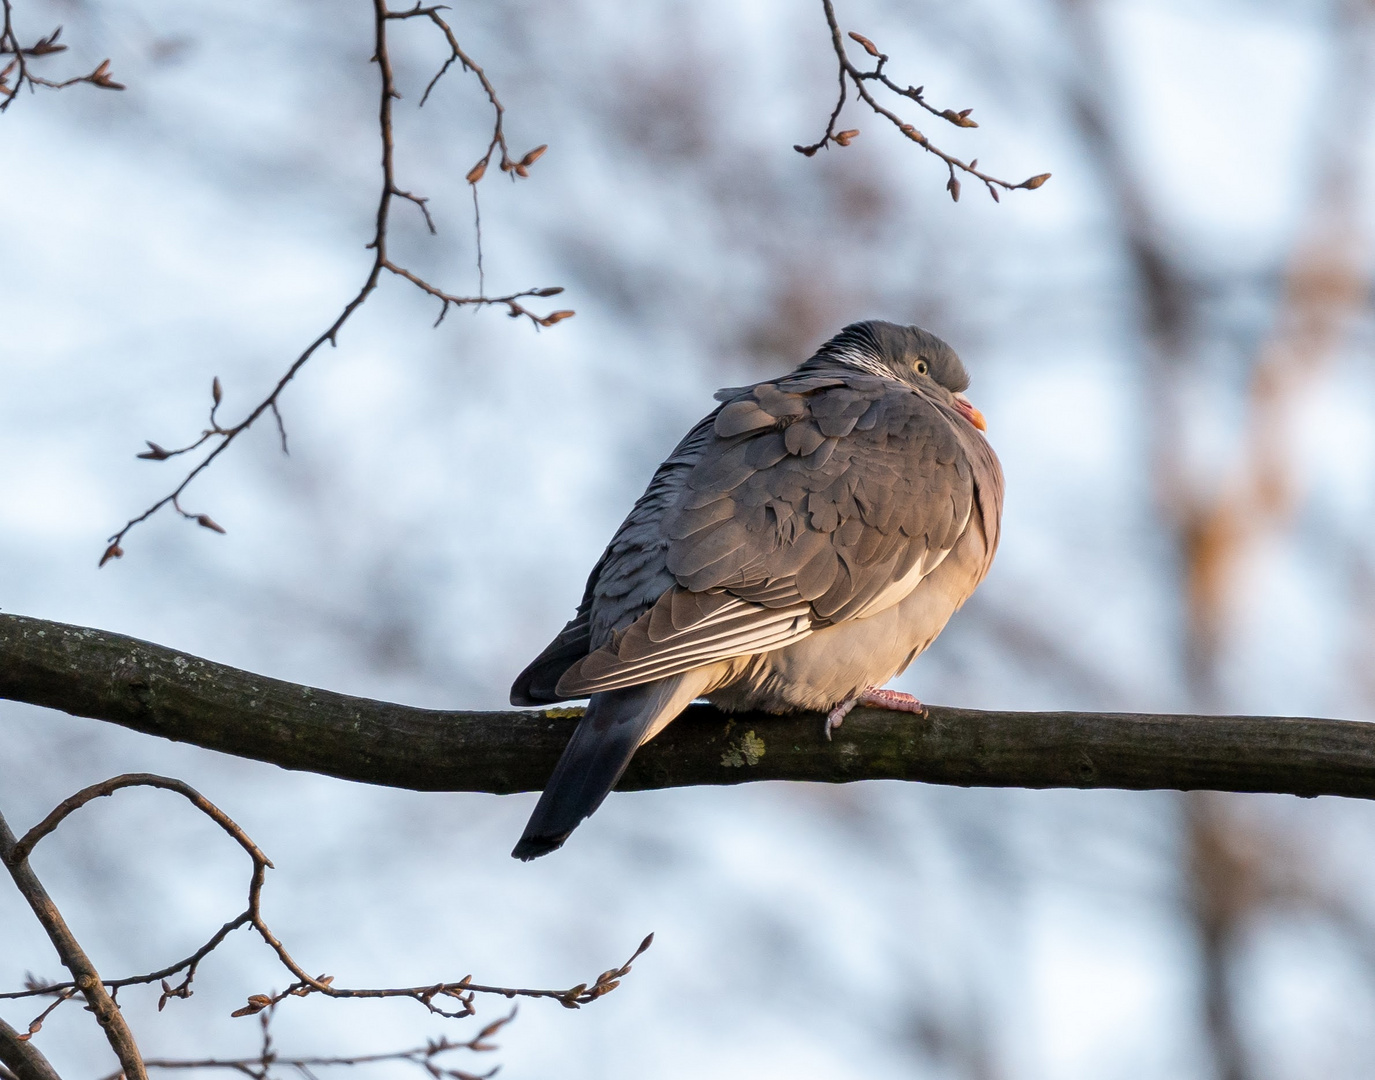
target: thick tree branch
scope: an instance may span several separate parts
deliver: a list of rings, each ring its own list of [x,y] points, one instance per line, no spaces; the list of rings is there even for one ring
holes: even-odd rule
[[[845,781],[895,779],[968,786],[993,786],[1252,791],[1375,798],[1375,725],[1331,719],[983,711],[933,707],[925,717],[857,708],[827,744],[820,714],[727,716],[708,706],[696,706],[636,755],[619,788],[628,790],[765,780]],[[61,710],[230,754],[352,780],[410,789],[507,793],[540,789],[570,734],[574,711],[444,712],[363,699],[266,678],[117,634],[6,614],[0,616],[0,697]]]

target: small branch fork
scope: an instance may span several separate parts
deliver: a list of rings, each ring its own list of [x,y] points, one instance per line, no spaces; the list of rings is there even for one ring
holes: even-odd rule
[[[0,58],[7,56],[13,57],[0,71],[0,113],[6,111],[26,84],[32,93],[38,86],[58,90],[82,83],[116,91],[125,89],[124,85],[114,80],[110,74],[110,61],[106,58],[89,74],[58,80],[49,79],[35,74],[31,65],[33,60],[65,51],[67,46],[59,43],[61,27],[27,47],[21,45],[13,25],[12,0],[0,0]]]
[[[284,999],[318,994],[332,998],[406,998],[416,1001],[433,1014],[455,1020],[475,1015],[475,994],[552,999],[573,1010],[614,991],[639,956],[653,943],[650,933],[625,963],[602,973],[591,984],[581,983],[566,989],[528,989],[474,983],[471,974],[459,980],[400,988],[344,988],[335,986],[333,975],[312,976],[301,967],[265,922],[261,912],[261,894],[267,871],[274,865],[237,823],[184,781],[152,774],[124,774],[83,789],[62,802],[18,840],[0,816],[0,858],[43,924],[73,978],[65,982],[46,982],[30,977],[24,990],[0,993],[0,1000],[51,996],[55,999],[12,1042],[27,1042],[56,1008],[82,994],[104,1029],[128,1080],[143,1080],[148,1063],[142,1061],[116,1000],[123,987],[155,984],[160,985],[159,1012],[174,998],[189,999],[200,963],[235,930],[248,925],[274,953],[293,980],[283,991],[251,995],[233,1017],[270,1013]],[[32,850],[78,809],[99,798],[130,787],[148,787],[175,792],[209,818],[249,856],[252,866],[246,909],[217,930],[200,948],[180,961],[149,973],[114,979],[100,978],[27,863]],[[468,1043],[430,1043],[426,1049],[393,1053],[389,1060],[424,1060],[424,1055],[457,1048],[488,1049],[484,1041],[513,1018],[514,1013],[485,1027]],[[315,1064],[348,1064],[352,1061],[319,1059]],[[0,1028],[0,1050],[5,1050],[5,1032]],[[160,1062],[159,1067],[194,1067]],[[385,1056],[359,1060],[388,1060]],[[263,1038],[268,1042],[265,1017]],[[257,1062],[265,1066],[278,1060]]]
[[[849,59],[832,0],[822,0],[838,64],[839,95],[822,138],[814,144],[794,146],[795,151],[810,157],[833,142],[843,148],[861,133],[856,129],[837,131],[840,115],[847,100],[849,84],[853,84],[857,96],[877,114],[887,119],[905,136],[944,162],[950,174],[946,187],[955,201],[959,200],[962,185],[956,173],[961,172],[982,182],[995,202],[1000,200],[999,190],[1037,189],[1051,176],[1046,172],[1015,184],[990,175],[977,169],[977,158],[967,163],[937,147],[922,132],[879,102],[867,84],[877,83],[897,96],[911,100],[931,114],[961,128],[973,128],[979,125],[969,117],[972,110],[939,109],[927,102],[923,95],[924,87],[900,86],[885,73],[884,69],[890,58],[879,50],[870,39],[851,31],[848,38],[859,44],[877,62],[871,71],[863,71]]]
[[[486,296],[482,270],[480,218],[476,190],[493,158],[512,179],[529,176],[529,168],[547,149],[542,144],[516,160],[509,151],[503,124],[505,110],[485,72],[461,49],[451,27],[441,14],[444,6],[421,6],[399,11],[389,10],[385,0],[374,0],[375,49],[373,59],[380,73],[378,117],[381,152],[382,180],[373,237],[366,247],[375,254],[371,268],[359,291],[344,307],[333,323],[300,353],[270,391],[240,422],[226,426],[216,418],[223,391],[218,377],[213,382],[209,423],[197,440],[171,451],[149,441],[148,450],[136,456],[146,460],[161,461],[209,447],[204,456],[189,470],[173,490],[133,518],[109,538],[100,565],[123,556],[123,540],[132,529],[168,506],[186,519],[217,532],[226,531],[205,514],[184,509],[180,500],[190,484],[245,432],[270,411],[275,422],[283,451],[287,452],[287,437],[279,405],[280,396],[305,364],[325,345],[336,346],[339,332],[377,288],[385,271],[410,283],[439,303],[438,326],[452,307],[504,306],[511,318],[525,318],[538,328],[549,327],[574,315],[572,310],[557,310],[542,316],[525,305],[526,299],[551,297],[564,292],[561,286],[538,288],[497,296]],[[493,133],[485,153],[465,177],[473,191],[478,247],[479,294],[469,297],[445,291],[394,260],[388,247],[388,229],[395,199],[416,205],[432,235],[437,231],[425,197],[399,187],[396,176],[392,103],[400,97],[389,52],[388,27],[393,20],[427,19],[442,31],[452,51],[421,97],[422,106],[440,79],[456,63],[476,77],[494,110]],[[10,0],[3,0],[7,15]]]

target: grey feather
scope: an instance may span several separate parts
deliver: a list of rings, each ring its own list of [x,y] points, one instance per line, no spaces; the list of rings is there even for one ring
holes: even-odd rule
[[[676,680],[666,680],[595,695],[555,768],[512,855],[524,862],[557,849],[582,820],[595,811],[618,781],[647,732],[669,707],[680,710],[687,702],[678,700]]]

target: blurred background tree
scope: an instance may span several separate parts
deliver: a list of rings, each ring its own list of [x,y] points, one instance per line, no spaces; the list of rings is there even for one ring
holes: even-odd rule
[[[227,407],[251,404],[357,286],[376,188],[369,9],[314,0],[272,6],[47,0],[25,5],[31,26],[65,23],[76,70],[110,56],[125,92],[36,96],[4,117],[0,225],[5,262],[0,407],[0,607],[139,635],[291,680],[428,705],[499,706],[512,674],[573,608],[587,568],[652,469],[716,388],[789,367],[846,321],[878,316],[927,325],[960,349],[1008,475],[1007,537],[992,577],[902,685],[928,700],[977,706],[1370,715],[1375,577],[1375,384],[1369,363],[1371,11],[1363,2],[847,2],[839,19],[894,55],[894,74],[982,121],[946,142],[1014,176],[1056,173],[1033,197],[948,200],[941,164],[859,112],[852,146],[799,156],[834,102],[834,64],[820,12],[792,5],[513,3],[450,12],[461,39],[500,84],[515,145],[551,147],[527,181],[483,195],[487,283],[498,292],[557,281],[579,317],[543,333],[491,313],[453,312],[436,331],[425,299],[389,285],[283,400],[293,456],[264,427],[195,490],[229,537],[155,520],[123,561],[95,573],[101,538],[166,487],[158,466],[133,460],[145,437],[196,436],[209,377],[223,378]],[[5,702],[0,757],[7,809],[30,818],[74,787],[126,768],[177,774],[230,808],[281,865],[270,918],[303,949],[344,956],[360,983],[429,973],[436,959],[540,986],[598,966],[651,928],[660,936],[625,992],[582,1014],[528,1010],[505,1037],[506,1075],[928,1075],[936,1077],[1364,1077],[1375,1048],[1370,806],[1272,797],[785,786],[618,795],[559,857],[517,867],[505,855],[530,799],[376,791],[203,753]],[[40,869],[107,964],[141,969],[203,936],[240,872],[185,821],[134,795],[60,839]],[[419,271],[476,287],[466,174],[490,132],[472,86],[450,79],[424,111],[397,110],[402,170],[432,201],[439,237],[403,214],[395,237]],[[140,1036],[159,1054],[242,1051],[257,1035],[223,1019],[267,969],[245,948],[192,1001],[176,1002]],[[403,1010],[358,1019],[304,1002],[278,1012],[279,1040],[345,1048],[412,1039],[421,1020]],[[418,28],[396,34],[397,79],[413,104],[445,51]],[[80,1015],[46,1034],[55,1065],[95,1075],[107,1058]],[[7,932],[0,979],[50,965],[44,941]],[[3,925],[24,925],[13,898],[0,896]]]

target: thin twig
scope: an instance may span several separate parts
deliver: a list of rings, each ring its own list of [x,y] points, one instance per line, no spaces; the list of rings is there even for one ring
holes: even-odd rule
[[[822,138],[813,144],[794,146],[795,150],[809,157],[833,143],[845,147],[861,133],[855,129],[836,131],[851,82],[858,97],[876,113],[891,122],[903,135],[943,161],[950,173],[946,188],[957,202],[962,188],[955,172],[962,172],[983,182],[993,199],[999,202],[999,190],[1037,189],[1051,176],[1048,172],[1015,184],[979,171],[976,159],[967,163],[934,145],[920,130],[877,101],[867,83],[878,83],[897,96],[910,100],[933,115],[961,128],[971,128],[979,126],[970,117],[971,110],[940,109],[927,102],[924,96],[924,87],[900,86],[883,71],[890,58],[879,50],[868,38],[852,31],[848,36],[876,60],[875,68],[868,71],[861,70],[849,59],[832,0],[821,0],[838,63],[839,94]]]
[[[148,787],[179,793],[237,843],[253,862],[245,911],[225,924],[207,943],[185,960],[154,972],[104,981],[101,991],[115,991],[124,986],[161,982],[160,1011],[171,998],[189,998],[199,963],[235,929],[250,925],[295,980],[281,992],[251,995],[234,1016],[256,1015],[289,997],[304,997],[316,993],[333,998],[408,998],[421,1004],[430,1012],[450,1019],[473,1015],[475,994],[552,999],[569,1008],[577,1008],[608,994],[631,969],[631,964],[653,943],[651,933],[625,963],[602,973],[592,984],[582,983],[566,989],[531,989],[473,983],[472,977],[418,986],[390,988],[343,988],[334,986],[332,975],[312,976],[300,966],[266,922],[261,913],[261,893],[271,861],[236,822],[184,781],[152,774],[126,774],[89,786],[66,799],[17,841],[11,835],[0,851],[8,866],[23,864],[36,845],[58,828],[71,814],[93,801],[130,787]],[[59,995],[58,1005],[70,998],[75,987],[90,993],[75,970],[76,981],[45,984],[0,994],[0,1000]],[[174,986],[167,980],[184,972],[182,980]]]
[[[314,1068],[390,1063],[404,1063],[418,1065],[432,1077],[453,1080],[485,1080],[495,1074],[496,1068],[482,1074],[475,1074],[447,1064],[440,1066],[438,1058],[460,1050],[482,1053],[498,1049],[489,1040],[516,1017],[514,1006],[509,1014],[487,1024],[468,1041],[455,1041],[446,1037],[429,1040],[422,1046],[387,1052],[353,1055],[284,1056],[272,1049],[269,1030],[273,1009],[263,1011],[263,1049],[252,1058],[147,1059],[144,1064],[150,1069],[182,1070],[191,1069],[226,1069],[257,1078],[264,1078],[266,1066],[291,1067],[307,1075]],[[113,1073],[102,1080],[119,1080],[119,1073]]]
[[[173,490],[127,522],[109,538],[99,565],[124,555],[122,544],[129,531],[166,507],[212,531],[225,532],[209,515],[183,509],[179,500],[194,480],[267,412],[273,413],[284,453],[288,442],[280,408],[280,396],[308,361],[326,344],[336,346],[339,332],[378,287],[384,271],[407,281],[440,303],[436,326],[452,307],[505,307],[511,318],[524,318],[537,327],[549,327],[574,315],[570,310],[557,310],[543,316],[529,309],[523,301],[559,295],[563,287],[535,288],[499,296],[486,296],[479,253],[479,294],[469,297],[446,291],[399,264],[390,256],[388,231],[394,200],[399,199],[417,205],[431,234],[436,231],[426,198],[400,187],[396,179],[393,104],[400,97],[389,52],[387,30],[390,20],[427,19],[442,31],[452,53],[428,85],[420,104],[455,61],[477,78],[495,113],[493,133],[486,152],[466,177],[473,191],[498,151],[500,168],[514,178],[528,176],[530,166],[545,152],[542,145],[517,160],[510,156],[503,125],[504,109],[486,73],[462,50],[452,29],[440,14],[442,7],[417,7],[402,11],[388,10],[385,0],[372,0],[374,13],[374,60],[379,70],[378,124],[382,175],[373,235],[366,248],[374,253],[372,264],[363,285],[331,324],[299,354],[269,392],[238,424],[222,425],[215,416],[222,397],[218,378],[213,382],[210,421],[198,439],[171,451],[149,441],[148,450],[136,456],[146,460],[163,461],[213,445],[200,461],[188,471]]]
[[[58,27],[50,34],[27,47],[21,46],[13,24],[12,0],[0,0],[0,58],[7,55],[13,57],[0,71],[0,113],[6,111],[26,84],[32,93],[38,86],[58,90],[82,83],[110,90],[124,90],[124,85],[115,81],[110,74],[110,61],[106,58],[90,73],[61,80],[52,80],[35,74],[31,66],[32,60],[64,51],[68,47],[58,42],[62,27]],[[12,86],[9,81],[12,76],[15,80]]]

